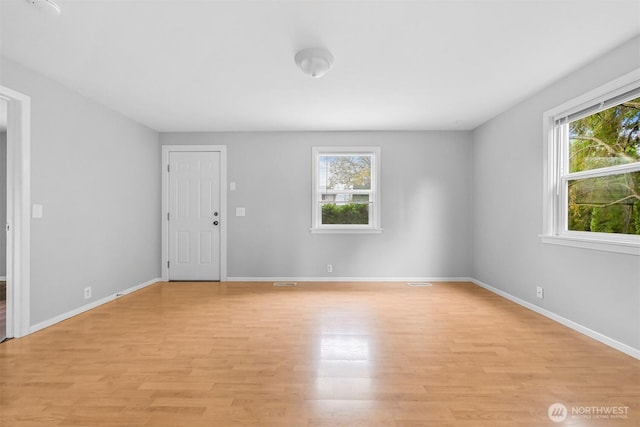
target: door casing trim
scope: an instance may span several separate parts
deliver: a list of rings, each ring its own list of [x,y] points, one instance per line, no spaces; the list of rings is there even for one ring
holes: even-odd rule
[[[220,268],[220,281],[227,281],[227,224],[228,220],[227,203],[227,149],[226,145],[162,145],[162,210],[161,214],[162,232],[162,252],[161,256],[162,278],[165,282],[169,280],[169,270],[167,266],[169,259],[169,223],[167,215],[169,211],[169,174],[168,169],[170,152],[220,152]]]
[[[7,224],[9,228],[7,235],[7,310],[6,314],[7,332],[7,338],[17,338],[30,334],[30,262],[31,180],[31,136],[31,100],[29,96],[0,85],[0,98],[7,101],[8,118],[7,147]]]

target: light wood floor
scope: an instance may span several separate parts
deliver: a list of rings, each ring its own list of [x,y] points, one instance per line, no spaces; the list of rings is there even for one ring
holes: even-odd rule
[[[0,345],[0,426],[439,426],[491,427],[574,426],[640,426],[640,362],[469,283],[437,283],[427,288],[411,288],[401,283],[304,283],[295,288],[274,287],[264,283],[160,283],[21,339],[12,340]],[[569,407],[598,406],[628,407],[627,419],[606,420],[569,418],[562,424],[551,423],[546,410],[556,401]]]

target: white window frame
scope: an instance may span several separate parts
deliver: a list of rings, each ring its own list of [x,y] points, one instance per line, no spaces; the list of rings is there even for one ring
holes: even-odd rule
[[[380,218],[380,174],[381,152],[380,147],[312,147],[312,225],[310,229],[311,233],[346,234],[360,234],[382,233]],[[363,224],[322,224],[321,203],[321,195],[324,194],[320,191],[319,180],[319,161],[321,156],[332,155],[332,154],[341,155],[349,154],[352,155],[363,155],[372,156],[371,173],[370,214],[370,223],[365,225]],[[347,193],[350,191],[341,191],[341,193]]]
[[[568,173],[568,140],[561,128],[567,124],[557,124],[559,120],[597,105],[603,106],[600,110],[612,107],[601,104],[606,101],[640,87],[640,68],[632,72],[543,113],[544,150],[543,231],[541,238],[543,243],[636,255],[640,255],[640,235],[628,235],[613,233],[585,232],[568,230],[567,222],[568,218],[568,181],[572,180],[613,175],[624,173],[640,171],[640,163],[627,164],[573,173]]]

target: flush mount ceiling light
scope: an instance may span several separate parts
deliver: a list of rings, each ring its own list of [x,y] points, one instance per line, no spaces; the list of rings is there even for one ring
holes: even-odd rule
[[[41,11],[49,15],[56,16],[60,16],[61,12],[60,6],[56,2],[52,0],[25,0],[33,5]]]
[[[321,48],[308,48],[300,51],[295,55],[295,61],[299,68],[306,74],[314,78],[319,78],[328,72],[333,64],[334,58],[332,54],[328,50]]]

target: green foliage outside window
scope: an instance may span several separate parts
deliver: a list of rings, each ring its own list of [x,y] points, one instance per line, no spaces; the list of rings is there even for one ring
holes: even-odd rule
[[[573,180],[569,182],[568,230],[630,234],[640,235],[640,172],[627,172],[613,175]],[[640,162],[640,97],[619,105],[575,121],[569,124],[570,153],[569,172],[577,172],[624,164]]]
[[[369,205],[361,203],[349,203],[340,205],[334,204],[324,204],[322,207],[322,224],[368,224],[369,220]]]

